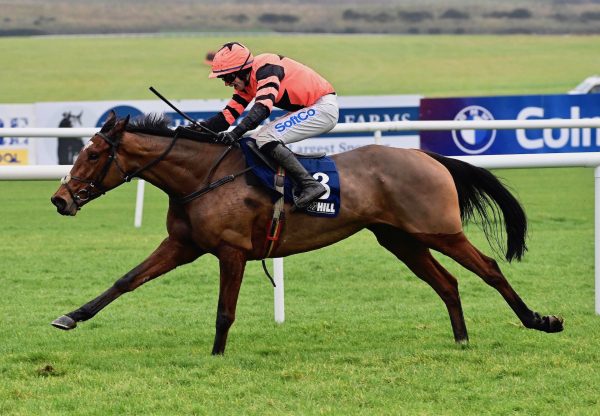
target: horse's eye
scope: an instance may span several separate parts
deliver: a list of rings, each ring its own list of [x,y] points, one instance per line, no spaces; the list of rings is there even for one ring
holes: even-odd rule
[[[99,154],[94,152],[90,152],[88,155],[88,159],[92,161],[98,160],[99,158]]]

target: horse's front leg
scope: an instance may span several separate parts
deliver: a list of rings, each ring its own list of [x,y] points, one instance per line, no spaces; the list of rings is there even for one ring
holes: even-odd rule
[[[159,246],[146,260],[119,279],[107,290],[99,296],[82,306],[78,309],[60,317],[53,321],[52,325],[60,329],[69,330],[75,328],[78,322],[87,320],[93,317],[101,310],[124,293],[132,291],[144,283],[172,270],[180,265],[193,261],[203,253],[195,247],[185,244],[167,237]]]
[[[223,246],[218,250],[218,254],[220,265],[220,287],[218,304],[216,322],[216,333],[212,353],[213,355],[224,354],[228,332],[235,319],[235,314],[237,302],[247,259],[244,252],[236,248],[229,246]]]

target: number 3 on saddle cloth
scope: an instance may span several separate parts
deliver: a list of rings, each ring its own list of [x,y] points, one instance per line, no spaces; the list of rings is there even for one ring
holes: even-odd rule
[[[304,209],[306,213],[313,216],[328,217],[336,217],[339,213],[341,204],[339,175],[335,163],[330,157],[324,156],[318,157],[297,155],[300,162],[314,178],[322,184],[327,190],[325,194]],[[248,166],[252,166],[252,172],[265,187],[272,191],[274,203],[282,195],[275,189],[275,175],[278,173],[262,159],[266,156],[260,155],[254,139],[250,138],[243,138],[239,143],[247,161]],[[286,175],[284,187],[284,198],[286,202],[293,203],[293,193],[294,185],[291,179]]]

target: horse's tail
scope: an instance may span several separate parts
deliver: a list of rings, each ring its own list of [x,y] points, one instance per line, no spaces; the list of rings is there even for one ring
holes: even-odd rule
[[[504,218],[504,226],[507,237],[506,252],[505,256],[508,261],[515,259],[520,260],[527,249],[526,243],[527,221],[525,213],[520,203],[502,183],[499,179],[486,169],[474,166],[462,161],[442,156],[436,153],[424,152],[446,167],[453,177],[458,195],[462,222],[464,223],[479,216],[481,226],[489,243],[496,248],[503,248],[500,239],[502,231],[497,225],[502,223],[501,212]]]

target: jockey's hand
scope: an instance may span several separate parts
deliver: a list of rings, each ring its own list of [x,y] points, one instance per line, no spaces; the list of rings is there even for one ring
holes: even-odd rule
[[[216,142],[221,144],[230,145],[236,142],[240,138],[237,134],[232,131],[223,131],[218,133],[216,138],[215,140]]]

